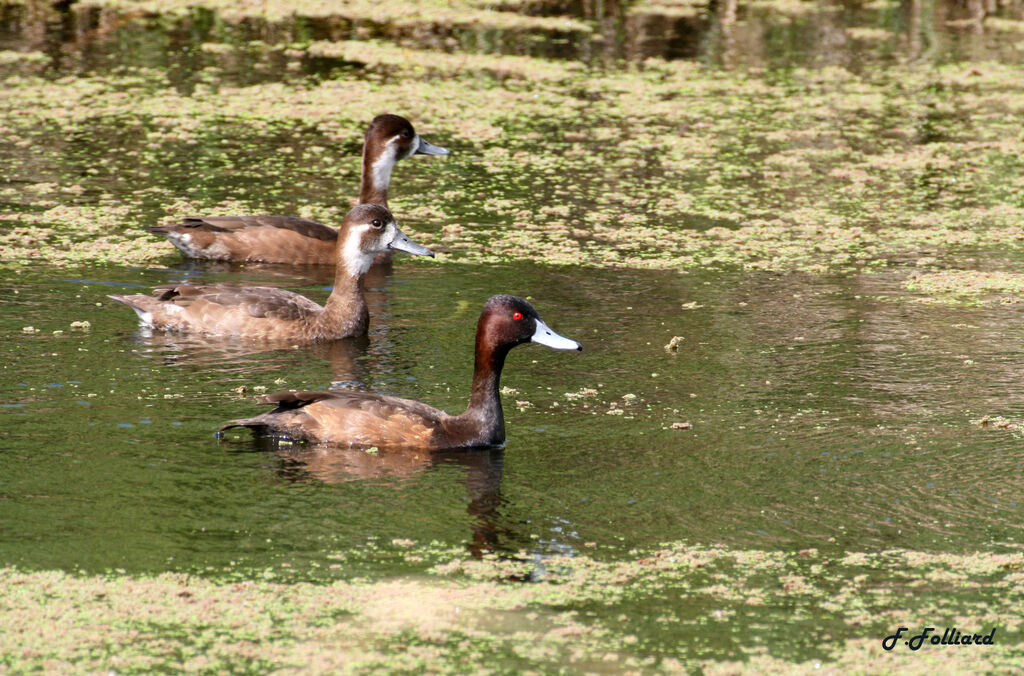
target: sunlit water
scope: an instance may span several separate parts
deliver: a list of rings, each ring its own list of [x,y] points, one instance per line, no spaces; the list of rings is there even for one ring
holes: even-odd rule
[[[578,554],[617,560],[670,540],[769,550],[879,551],[893,546],[952,553],[1015,547],[1024,514],[1019,432],[976,422],[987,416],[1024,421],[1024,324],[1021,305],[964,307],[915,303],[894,271],[838,277],[728,272],[691,273],[587,270],[518,264],[485,267],[398,260],[393,272],[370,275],[371,336],[328,346],[275,349],[140,331],[133,313],[105,296],[178,281],[278,285],[324,300],[331,282],[330,271],[182,264],[172,254],[151,268],[25,269],[0,272],[0,564],[33,569],[175,571],[246,577],[272,569],[278,578],[327,580],[421,572],[426,565],[404,557],[404,540],[477,554],[528,555],[540,577],[548,554]],[[344,205],[356,182],[299,162],[308,148],[320,145],[358,156],[358,137],[346,147],[310,129],[252,129],[237,120],[198,130],[196,139],[140,140],[140,127],[103,119],[69,138],[39,130],[29,153],[11,146],[0,158],[4,185],[82,183],[79,203],[112,203],[130,194],[141,208],[125,217],[126,229],[152,224],[182,195],[210,203],[239,197],[281,214],[311,202]],[[508,441],[504,451],[396,455],[333,451],[263,442],[240,432],[220,441],[213,434],[226,421],[266,410],[253,402],[260,390],[351,388],[411,397],[456,413],[467,404],[476,318],[485,299],[496,292],[530,296],[548,325],[585,346],[581,354],[523,345],[512,352],[503,379]],[[606,39],[528,40],[512,33],[497,41],[458,32],[461,46],[612,64],[654,56],[770,66],[884,63],[890,59],[1020,59],[1006,36],[917,26],[899,12],[868,14],[856,9],[800,17],[787,26],[759,24],[753,12],[735,41],[758,49],[732,49],[713,20],[640,21],[611,4],[597,20]],[[207,41],[319,39],[339,27],[326,22],[224,24],[202,11],[175,19],[64,11],[36,25],[17,7],[0,12],[0,49],[42,49],[54,59],[49,75],[115,71],[123,65],[164,69],[172,85],[187,93],[218,63],[217,81],[314,80],[358,67],[333,60],[304,60],[299,69],[283,70],[277,55],[239,49],[231,68],[198,47]],[[407,204],[429,183],[490,185],[485,171],[468,163],[411,161],[402,164],[398,197]],[[520,181],[492,186],[496,194],[531,194],[539,205],[561,200],[551,177],[524,171]],[[824,38],[869,20],[894,32],[890,41],[834,45]],[[694,654],[721,654],[738,640],[707,632],[689,649]],[[964,250],[975,268],[1021,269],[1024,261]],[[574,195],[573,209],[591,209],[603,186],[598,175]],[[537,121],[540,137],[504,139],[511,148],[566,140]],[[487,223],[474,204],[452,204],[449,213]],[[678,644],[671,630],[651,626],[652,639]],[[735,626],[761,621],[754,610]],[[658,615],[650,601],[636,615]],[[455,134],[442,142],[460,150]]]
[[[878,297],[893,291],[884,275],[841,280],[794,276],[689,275],[563,270],[528,266],[440,268],[402,264],[372,287],[374,319],[369,340],[327,348],[255,352],[238,345],[144,335],[130,311],[105,299],[112,290],[184,279],[182,270],[93,270],[89,281],[63,271],[33,270],[3,278],[0,492],[4,504],[3,560],[25,566],[133,570],[257,568],[285,562],[313,576],[353,574],[329,558],[349,546],[405,538],[482,550],[618,554],[675,539],[749,547],[871,549],[895,546],[954,551],[996,546],[1019,527],[1022,471],[1015,435],[972,423],[986,414],[1020,417],[1021,329],[1000,312],[892,302]],[[514,349],[505,373],[508,444],[504,452],[411,457],[270,447],[239,435],[222,444],[213,434],[224,421],[264,410],[252,402],[253,389],[354,387],[420,399],[454,412],[466,405],[473,333],[481,302],[493,292],[529,294],[550,326],[585,345],[581,354],[530,346]],[[239,273],[190,271],[190,279],[252,281],[265,279],[257,270]],[[321,299],[327,290],[317,283],[296,288]],[[674,335],[683,338],[675,355],[663,349]],[[89,320],[88,332],[71,330],[72,320]],[[568,399],[585,387],[598,394]]]

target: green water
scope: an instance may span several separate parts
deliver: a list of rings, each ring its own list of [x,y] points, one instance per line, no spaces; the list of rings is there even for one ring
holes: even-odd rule
[[[899,165],[860,193],[845,194],[830,171],[872,156],[960,138],[982,142],[1016,121],[978,122],[973,88],[946,93],[964,105],[928,109],[907,139],[887,134],[904,116],[898,102],[879,120],[849,112],[848,146],[796,177],[762,172],[764,158],[831,140],[771,137],[778,93],[742,100],[714,91],[724,109],[708,142],[726,140],[692,169],[660,164],[650,134],[684,134],[704,119],[622,129],[622,138],[583,138],[606,109],[507,121],[513,133],[480,141],[461,120],[434,121],[430,140],[453,150],[451,158],[413,158],[396,167],[392,203],[400,223],[443,242],[443,227],[470,229],[442,263],[398,259],[393,271],[369,278],[370,337],[313,348],[264,350],[242,344],[143,332],[134,314],[105,295],[183,281],[283,286],[323,302],[332,279],[329,271],[184,263],[172,252],[144,267],[5,263],[0,269],[0,564],[31,570],[189,572],[216,579],[335,580],[419,575],[443,557],[496,555],[529,562],[529,579],[547,579],[546,559],[559,553],[625,562],[668,541],[768,552],[816,549],[826,556],[901,549],[954,554],[1019,551],[1024,481],[1018,430],[977,423],[986,416],[1023,419],[1024,328],[1019,304],[926,303],[904,283],[916,269],[1024,270],[1021,248],[914,242],[914,251],[882,254],[844,274],[744,271],[730,264],[662,271],[621,267],[541,265],[515,249],[527,226],[565,217],[579,229],[640,214],[652,228],[700,231],[744,222],[721,212],[747,210],[763,219],[818,203],[873,227],[889,226],[875,208],[929,214],[1019,201],[1019,159],[1013,148],[949,151],[957,164]],[[324,19],[222,21],[205,9],[164,16],[0,4],[0,50],[41,50],[47,63],[0,62],[0,72],[14,88],[30,75],[60,84],[136,77],[140,99],[165,88],[188,96],[200,89],[282,82],[295,97],[328,80],[396,85],[389,73],[337,58],[292,58],[266,46],[363,35],[465,53],[527,55],[625,73],[648,57],[691,59],[732,74],[740,67],[803,96],[793,68],[838,66],[870,78],[891,64],[1020,62],[1016,35],[940,28],[964,11],[952,2],[869,9],[851,6],[776,22],[767,11],[747,11],[738,34],[726,37],[712,15],[659,22],[630,18],[627,5],[548,7],[584,18],[603,36],[451,29],[415,39],[406,28]],[[101,114],[71,124],[55,115],[13,128],[35,113],[1,108],[0,207],[0,238],[34,223],[27,217],[65,204],[113,213],[110,225],[91,232],[78,221],[49,220],[71,252],[110,229],[132,232],[166,218],[176,202],[206,213],[221,204],[288,215],[313,206],[343,212],[358,183],[359,135],[330,133],[330,124],[232,115],[192,123],[189,113]],[[495,292],[529,296],[550,327],[584,345],[581,354],[523,345],[512,352],[503,378],[508,444],[503,451],[439,454],[429,458],[300,447],[214,432],[227,420],[257,414],[259,391],[353,388],[418,399],[456,413],[467,404],[476,316]],[[686,588],[608,608],[581,603],[580,616],[613,625],[628,612],[645,654],[735,659],[750,636],[788,659],[822,658],[828,648],[804,636],[822,629],[848,639],[867,635],[826,612],[790,616],[787,609],[688,600]],[[865,24],[892,32],[885,40],[836,46],[828,38]],[[661,244],[656,239],[622,243],[616,253],[657,261]],[[726,632],[702,618],[726,605],[739,613]],[[472,242],[501,252],[501,264],[475,264]],[[666,199],[694,192],[694,213],[683,218]],[[528,156],[520,162],[487,164],[488,149]],[[655,620],[662,613],[686,618],[688,636]],[[959,609],[997,592],[957,591]],[[488,76],[483,92],[529,88]],[[537,146],[557,149],[564,164],[528,155]],[[230,58],[201,49],[207,43],[230,45]],[[912,29],[913,7],[927,19],[921,31]],[[948,589],[929,589],[921,598],[947,599]],[[708,104],[694,93],[679,106]],[[881,92],[900,91],[880,75]],[[977,185],[960,188],[969,170]]]
[[[1023,357],[1001,311],[884,303],[885,275],[854,279],[553,270],[535,266],[435,267],[401,264],[372,290],[374,320],[368,343],[254,354],[236,346],[142,334],[132,313],[104,297],[121,288],[183,280],[265,282],[259,271],[91,270],[87,281],[77,272],[33,270],[4,276],[3,350],[3,551],[6,562],[31,567],[213,570],[287,562],[312,576],[353,574],[347,569],[322,570],[345,547],[399,538],[543,553],[580,551],[587,542],[609,557],[674,539],[748,547],[867,549],[897,547],[957,552],[1014,542],[1022,508],[1017,503],[1022,473],[1014,436],[970,423],[993,410],[1013,415],[1013,385]],[[530,294],[550,326],[585,345],[579,355],[526,346],[513,351],[505,375],[508,441],[505,453],[450,455],[430,464],[353,452],[298,463],[243,438],[222,445],[212,435],[223,421],[262,410],[233,388],[308,389],[348,386],[421,399],[453,412],[465,406],[471,368],[471,342],[479,306],[494,291]],[[326,294],[322,284],[296,287],[315,298]],[[684,338],[676,355],[663,349],[673,335]],[[71,331],[70,320],[91,322],[89,332]],[[583,387],[597,391],[591,398],[567,399]],[[691,422],[691,430],[670,429],[674,422]],[[704,306],[681,311],[682,301]]]

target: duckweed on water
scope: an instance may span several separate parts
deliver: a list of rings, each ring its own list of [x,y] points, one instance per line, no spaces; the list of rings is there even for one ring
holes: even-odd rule
[[[429,266],[528,260],[566,267],[748,270],[848,275],[867,286],[884,278],[884,295],[953,303],[1007,302],[1024,290],[1011,266],[1021,250],[1024,74],[1013,64],[907,62],[808,68],[728,68],[651,58],[586,63],[529,56],[486,31],[532,32],[539,42],[586,35],[598,46],[597,23],[563,16],[531,16],[535,3],[354,2],[244,5],[216,0],[88,0],[105,22],[122,8],[202,23],[205,10],[212,25],[180,69],[138,60],[105,69],[85,60],[62,72],[58,52],[0,52],[0,251],[2,265],[152,264],[177,258],[170,244],[143,231],[148,224],[198,213],[289,213],[337,224],[357,191],[360,136],[373,113],[406,113],[424,136],[455,151],[449,158],[402,162],[391,204],[406,230],[441,253]],[[0,569],[5,594],[0,661],[10,671],[291,671],[342,672],[563,670],[833,673],[1020,670],[1023,560],[1010,538],[1012,514],[990,525],[987,554],[938,554],[906,550],[844,553],[870,545],[840,542],[835,550],[765,551],[676,543],[631,553],[584,541],[573,556],[519,555],[468,560],[461,549],[397,538],[368,554],[344,538],[331,541],[324,580],[395,557],[419,571],[399,579],[338,579],[330,584],[297,583],[290,563],[269,569],[206,569],[213,581],[179,574],[92,576]],[[539,423],[569,410],[585,422],[643,420],[645,432],[707,442],[711,463],[721,421],[704,389],[692,408],[664,396],[583,378],[554,388],[504,388],[510,403]],[[996,644],[983,650],[881,651],[880,640],[898,625],[998,629]],[[668,303],[689,324],[663,326],[644,338],[664,381],[681,378],[678,332],[704,352],[700,286]],[[762,346],[757,385],[777,352],[840,344],[834,333],[883,315],[870,310],[852,319],[840,299],[832,319],[785,334],[769,320],[757,332],[778,337]],[[786,407],[765,394],[753,410],[758,428],[785,441],[786,430],[836,428],[832,405]],[[878,391],[840,390],[836,401],[870,401],[880,429],[918,425],[909,403],[894,412],[890,387],[905,379],[879,368]],[[11,328],[20,341],[39,345],[102,337],[67,319]],[[706,2],[643,0],[626,9],[627,21],[660,17],[711,21]],[[141,401],[199,399],[224,403],[224,390],[187,382],[130,391]],[[953,339],[942,358],[980,380],[986,345]],[[774,26],[793,26],[818,9],[812,4],[774,0],[746,9],[775,12]],[[890,24],[847,27],[843,37],[863,45],[898,42]],[[1020,420],[992,415],[975,421],[974,435],[1019,435]],[[707,306],[751,308],[771,298],[754,287]],[[299,28],[229,39],[256,18]],[[302,19],[327,15],[353,22],[331,32],[302,29]],[[1013,36],[1021,23],[989,16],[984,28]],[[248,375],[250,392],[299,383]],[[967,251],[972,259],[951,272],[945,258]],[[893,524],[871,543],[894,541],[903,525]],[[842,525],[820,538],[826,548],[844,537]],[[873,363],[874,346],[849,362]],[[777,307],[800,312],[796,294]],[[943,424],[967,424],[960,410]],[[855,369],[836,374],[870,382]],[[936,536],[956,528],[935,522]],[[471,38],[455,30],[483,28]]]
[[[1021,587],[1024,582],[1024,554],[942,555],[902,550],[829,556],[812,549],[783,553],[671,544],[624,562],[602,562],[586,556],[550,558],[540,567],[529,561],[451,558],[453,553],[403,540],[394,547],[406,559],[438,561],[426,576],[399,580],[356,580],[325,585],[275,582],[275,571],[248,581],[221,583],[181,575],[81,577],[57,572],[28,573],[9,568],[0,569],[5,590],[5,631],[0,634],[0,652],[11,670],[183,670],[187,672],[239,668],[359,673],[377,670],[441,671],[472,667],[474,671],[508,668],[548,670],[560,668],[682,672],[698,669],[720,674],[746,672],[850,673],[870,664],[872,672],[930,674],[939,663],[947,671],[1003,671],[1020,669]],[[979,651],[930,645],[918,652],[880,649],[881,639],[912,618],[927,618],[927,624],[977,630],[997,628],[995,644]],[[715,624],[735,661],[711,661],[701,646],[677,642],[682,627]],[[809,648],[821,657],[802,663],[785,659],[790,652]],[[765,615],[777,614],[791,633],[780,637]],[[655,609],[654,616],[637,615],[630,610],[642,602]],[[534,578],[532,583],[505,581]]]
[[[291,47],[292,52],[359,61],[359,71],[321,82],[234,84],[216,77],[184,94],[155,70],[53,80],[17,73],[6,78],[7,97],[0,105],[0,144],[29,144],[56,168],[41,190],[0,189],[15,210],[5,215],[0,256],[5,261],[89,262],[154,260],[173,251],[138,229],[187,203],[190,213],[231,210],[298,213],[336,222],[355,186],[359,167],[355,148],[367,118],[377,110],[401,110],[425,133],[456,150],[450,158],[399,170],[424,177],[396,193],[392,207],[444,255],[444,264],[528,259],[558,265],[676,269],[729,267],[818,273],[868,270],[965,248],[1020,249],[1024,208],[1019,198],[1024,148],[1013,117],[1024,105],[1024,77],[1017,67],[1000,64],[900,65],[859,74],[839,68],[778,72],[724,71],[692,63],[654,60],[617,70],[587,70],[578,64],[533,58],[416,50],[385,42],[346,42]],[[111,151],[82,175],[60,169],[74,155],[56,138],[97,138],[125,125],[140,133],[113,138]],[[250,148],[287,149],[252,166]],[[147,187],[111,193],[110,177]],[[235,178],[215,186],[197,183],[202,175]],[[190,190],[170,187],[195,168]],[[241,144],[222,135],[245,126]],[[21,171],[8,163],[3,172],[16,181]]]
[[[944,271],[928,273],[912,273],[903,285],[908,289],[928,294],[923,300],[930,302],[966,303],[992,302],[1005,303],[1016,303],[1024,293],[1024,274],[997,271],[987,272],[969,271]]]
[[[401,26],[418,26],[425,23],[451,27],[468,26],[483,28],[511,30],[519,29],[589,32],[592,28],[589,24],[564,16],[539,17],[516,11],[527,3],[521,1],[503,2],[504,11],[489,9],[490,3],[474,0],[441,3],[429,0],[350,0],[343,4],[324,2],[320,0],[297,0],[285,2],[266,1],[255,4],[233,2],[228,0],[85,0],[80,3],[84,6],[107,7],[130,11],[141,11],[159,14],[179,13],[192,8],[201,8],[214,11],[226,21],[239,21],[256,18],[272,21],[286,19],[294,16],[311,17],[335,17]]]

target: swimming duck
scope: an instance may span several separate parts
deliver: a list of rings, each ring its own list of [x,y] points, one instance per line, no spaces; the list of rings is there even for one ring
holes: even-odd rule
[[[292,291],[268,287],[239,287],[224,285],[185,285],[156,287],[151,295],[110,295],[112,299],[127,305],[137,312],[143,325],[162,330],[203,333],[209,335],[298,342],[319,342],[366,334],[369,317],[361,282],[377,253],[395,249],[418,255],[434,256],[430,250],[411,241],[398,227],[389,210],[381,205],[357,205],[344,218],[336,244],[338,252],[334,287],[324,307]]]
[[[454,416],[417,401],[382,395],[349,391],[287,392],[264,396],[258,403],[277,405],[274,410],[252,418],[231,421],[219,431],[237,427],[247,427],[259,432],[322,444],[346,447],[378,447],[387,449],[438,450],[457,448],[502,447],[505,440],[504,422],[499,390],[499,380],[506,355],[514,346],[528,342],[536,342],[555,349],[582,350],[579,344],[552,331],[540,318],[531,304],[522,298],[498,294],[487,301],[477,324],[474,374],[469,406],[463,414]]]
[[[150,227],[149,232],[165,235],[187,257],[222,261],[303,264],[335,264],[337,231],[329,226],[307,219],[285,216],[225,216],[221,217],[188,217],[180,223]],[[417,134],[408,120],[398,115],[382,114],[372,120],[364,138],[361,188],[358,203],[387,205],[387,194],[392,171],[397,162],[414,154],[437,155],[451,154],[447,149],[428,143]]]

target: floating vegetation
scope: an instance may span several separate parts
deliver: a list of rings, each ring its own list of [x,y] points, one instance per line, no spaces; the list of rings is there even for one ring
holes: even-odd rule
[[[1001,271],[948,270],[928,273],[912,273],[904,283],[906,289],[929,294],[924,300],[932,302],[979,302],[1018,303],[1024,298],[1024,274]]]
[[[5,66],[13,64],[47,63],[51,60],[45,53],[37,51],[24,51],[0,50],[0,66]]]
[[[6,163],[0,197],[15,205],[0,222],[0,259],[11,262],[143,262],[174,254],[171,247],[140,230],[188,206],[189,213],[236,211],[294,213],[336,222],[356,188],[359,166],[355,148],[370,111],[399,110],[416,120],[417,128],[457,150],[449,159],[399,168],[414,185],[394,191],[394,211],[443,254],[441,264],[533,260],[553,265],[668,269],[721,268],[822,273],[863,272],[964,247],[1021,248],[1024,207],[1016,198],[1024,168],[1024,142],[1010,119],[1024,104],[1024,77],[1016,66],[996,63],[902,64],[858,73],[838,67],[788,70],[784,76],[654,59],[617,71],[534,57],[414,48],[381,40],[280,45],[293,58],[327,58],[360,65],[321,81],[235,83],[217,66],[189,92],[169,84],[162,72],[138,68],[115,74],[52,79],[23,74],[7,75],[0,110],[0,144],[31,148],[51,168],[44,178]],[[80,170],[60,138],[85,138],[108,151]],[[112,176],[134,187],[111,192]]]
[[[523,29],[589,32],[591,28],[587,23],[565,16],[538,17],[515,11],[520,3],[512,2],[503,3],[507,11],[488,9],[489,3],[478,0],[468,0],[440,3],[429,0],[349,0],[343,4],[323,2],[319,0],[297,0],[293,2],[261,2],[257,4],[237,3],[230,0],[82,0],[81,5],[113,8],[135,12],[141,11],[157,14],[172,14],[195,8],[211,10],[224,20],[239,21],[256,18],[272,21],[285,19],[293,16],[312,17],[339,17],[354,21],[358,20],[398,26],[414,26],[430,23],[446,26],[469,26],[492,29]]]
[[[448,75],[466,76],[479,72],[499,78],[515,77],[525,80],[563,80],[583,70],[581,66],[572,62],[546,60],[521,56],[477,54],[461,52],[449,53],[433,50],[407,48],[377,41],[346,41],[336,42],[318,41],[310,44],[305,50],[310,56],[338,58],[359,62],[368,67],[378,68],[388,66],[403,70],[413,67],[431,76]]]
[[[410,116],[419,131],[454,153],[446,158],[411,160],[397,167],[391,205],[405,230],[440,254],[406,266],[539,262],[536,278],[496,265],[496,277],[555,289],[577,268],[629,270],[634,316],[598,327],[616,362],[602,371],[641,379],[626,385],[587,364],[570,381],[502,389],[531,439],[554,439],[558,472],[543,472],[528,457],[548,456],[518,442],[501,472],[423,465],[416,489],[389,498],[418,506],[427,492],[458,503],[436,546],[417,543],[379,526],[391,512],[372,499],[336,500],[316,528],[351,527],[339,540],[319,539],[311,550],[276,542],[307,526],[257,525],[211,513],[201,491],[189,500],[240,562],[195,569],[198,575],[94,575],[0,569],[8,631],[0,632],[0,650],[10,671],[669,672],[1019,671],[1024,560],[1016,549],[1011,453],[996,448],[981,470],[955,447],[948,483],[934,489],[907,479],[923,453],[948,448],[922,431],[936,421],[961,441],[964,395],[1014,383],[1011,358],[990,346],[1002,327],[972,316],[978,326],[948,339],[962,308],[909,308],[911,319],[876,310],[876,293],[934,302],[1016,302],[1024,231],[1024,71],[1010,58],[964,60],[979,44],[958,34],[956,55],[943,52],[929,34],[929,51],[893,58],[907,41],[889,0],[870,3],[843,27],[832,8],[801,0],[760,0],[738,8],[740,17],[700,0],[641,0],[628,6],[582,4],[584,18],[563,15],[571,5],[517,1],[232,3],[225,0],[87,0],[38,8],[45,25],[74,27],[79,45],[30,42],[26,51],[0,51],[0,265],[22,269],[90,265],[147,266],[133,283],[165,274],[179,254],[144,227],[198,213],[288,213],[337,225],[358,191],[360,141],[368,119],[387,110]],[[73,361],[53,350],[88,352],[99,358],[115,343],[133,346],[119,357],[108,384],[84,386],[71,404],[92,415],[105,398],[125,393],[148,410],[130,418],[101,419],[135,442],[162,423],[210,436],[202,406],[284,386],[276,371],[231,379],[194,393],[189,348],[149,352],[149,343],[113,337],[129,323],[92,329],[87,321],[10,314],[18,348],[44,348],[46,367]],[[321,506],[342,493],[325,484],[291,491],[300,469],[272,454],[188,454],[179,460],[161,435],[161,456],[150,463],[139,446],[104,452],[136,463],[151,486],[167,465],[175,490],[165,507],[177,516],[181,510],[180,467],[202,460],[261,485],[281,479],[281,504],[265,514],[296,513],[306,497]],[[634,509],[652,529],[718,515],[696,532],[771,549],[793,531],[823,549],[779,547],[779,552],[678,542],[632,552],[622,545]],[[879,651],[881,639],[902,622],[998,629],[989,650]],[[744,55],[747,41],[800,43],[808,31],[826,36],[820,53],[794,59]],[[600,463],[548,424],[563,418],[600,429]],[[896,477],[891,496],[856,485],[874,483],[849,430],[869,430],[865,455]],[[972,25],[1013,55],[1020,21],[993,16]],[[79,375],[32,384],[9,402],[18,417]],[[621,490],[609,504],[595,495],[559,492],[583,472]],[[969,427],[985,438],[1008,442],[1023,423],[992,415]],[[413,332],[403,309],[373,344],[397,346]],[[409,387],[412,365],[368,371],[389,388]],[[353,468],[382,468],[393,458],[373,447],[351,458]],[[387,533],[372,554],[362,553],[351,532],[365,527]],[[828,303],[791,292],[841,279]],[[488,529],[531,524],[498,541],[510,555],[493,554]],[[288,386],[311,386],[323,364],[300,365]],[[963,555],[890,548],[914,538],[914,547],[988,550]],[[455,474],[466,484],[470,511],[441,482]],[[472,524],[479,559],[466,556],[459,517]],[[581,295],[614,276],[592,270],[579,275]],[[43,492],[9,491],[13,509],[41,500]],[[161,557],[144,570],[188,570],[189,563]],[[380,482],[379,474],[355,474],[354,496]],[[659,327],[644,303],[656,295],[668,316]],[[376,564],[390,557],[416,568],[415,576]],[[412,307],[435,311],[442,284]],[[700,49],[701,59],[673,60],[673,50]],[[685,276],[634,273],[639,268],[693,273]],[[905,360],[956,373],[953,381]],[[295,582],[300,568],[324,584]],[[686,283],[660,294],[663,277]],[[808,481],[780,491],[782,476]],[[167,49],[168,26],[175,27],[174,54]],[[729,508],[739,495],[754,511]]]
[[[670,354],[677,354],[679,349],[683,342],[684,338],[680,336],[673,336],[665,346],[664,344],[664,350]]]
[[[1024,432],[1024,421],[1017,419],[1011,419],[1000,416],[992,416],[986,415],[981,418],[972,422],[980,427],[990,429],[1004,430],[1019,434]]]
[[[415,578],[321,584],[276,582],[280,572],[270,569],[250,580],[220,583],[182,574],[84,576],[1,568],[8,631],[0,632],[0,647],[11,671],[186,670],[227,669],[242,664],[265,670],[293,668],[321,672],[490,670],[511,664],[547,672],[564,668],[680,671],[817,673],[824,667],[841,673],[864,670],[918,673],[935,659],[952,672],[1007,672],[1018,668],[1022,609],[1019,595],[1006,592],[1023,584],[1024,554],[937,554],[897,549],[876,553],[825,554],[814,548],[780,553],[671,543],[620,562],[603,562],[582,554],[547,558],[540,567],[531,557],[468,559],[402,538],[391,543],[396,555],[432,566],[427,574]],[[933,626],[997,632],[994,645],[972,650],[933,646],[920,650],[881,650],[881,639],[919,616]],[[794,617],[815,619],[829,634],[828,656],[793,662],[785,654],[814,647],[821,638],[818,632],[794,632],[780,639],[770,618],[789,623]],[[734,656],[730,662],[708,659],[699,648],[678,640],[680,631],[704,631],[709,624]],[[653,602],[654,614],[640,617],[630,610],[642,602]],[[966,616],[952,605],[973,598]],[[359,554],[354,549],[332,557],[340,561]],[[62,622],[63,632],[47,632],[54,622]]]

